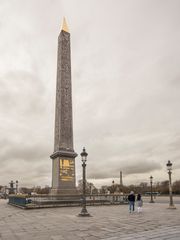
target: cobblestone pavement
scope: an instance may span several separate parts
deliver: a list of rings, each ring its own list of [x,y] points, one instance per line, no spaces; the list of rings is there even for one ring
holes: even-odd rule
[[[176,210],[167,209],[168,204],[160,203],[155,204],[145,203],[144,205],[142,213],[128,213],[128,205],[104,206],[88,207],[88,210],[92,217],[87,217],[83,218],[77,216],[81,209],[80,207],[71,207],[42,209],[24,210],[8,205],[5,200],[0,200],[0,240],[95,240],[99,239],[112,240],[119,240],[117,239],[130,240],[135,239],[142,240],[147,239],[180,240],[180,205],[178,205]]]

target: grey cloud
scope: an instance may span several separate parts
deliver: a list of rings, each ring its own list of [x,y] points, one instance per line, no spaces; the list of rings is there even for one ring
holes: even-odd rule
[[[7,149],[0,154],[1,159],[2,159],[7,162],[6,163],[6,165],[8,160],[10,162],[15,161],[25,161],[38,162],[40,159],[48,157],[49,153],[50,155],[50,148],[48,149],[46,145],[41,143],[36,142],[26,143],[21,142],[19,143],[7,142],[6,145],[2,144],[1,143],[2,149],[4,145],[5,145],[4,150],[5,149]]]
[[[150,173],[155,170],[161,170],[162,168],[161,164],[154,161],[145,161],[137,159],[135,161],[131,162],[131,158],[130,161],[125,161],[127,162],[119,164],[115,163],[117,164],[110,163],[112,164],[107,164],[107,163],[102,166],[98,168],[98,173],[97,170],[95,168],[90,170],[88,174],[88,177],[92,179],[94,178],[97,179],[116,178],[118,178],[120,170],[123,171],[123,175],[126,175]]]
[[[179,139],[175,137],[177,135],[165,134],[152,134],[147,136],[145,133],[143,136],[141,132],[141,135],[133,136],[124,136],[118,138],[114,137],[109,141],[105,142],[103,138],[100,142],[94,142],[89,150],[92,155],[89,160],[88,165],[89,166],[88,173],[88,178],[94,178],[99,179],[104,178],[117,177],[121,169],[126,175],[137,174],[151,173],[153,171],[161,170],[165,165],[168,158],[171,158],[173,162],[178,162],[179,151],[178,142],[179,144]],[[114,145],[110,145],[109,142],[114,142]],[[178,165],[176,163],[176,169],[178,169]],[[173,150],[170,146],[173,145]],[[95,154],[100,153],[102,154]],[[100,150],[103,149],[103,151]]]
[[[24,114],[27,114],[33,112],[41,112],[41,111],[44,107],[43,100],[45,88],[41,81],[35,74],[36,73],[31,73],[23,71],[17,71],[15,72],[9,72],[4,76],[1,77],[2,88],[0,92],[1,106],[7,110],[10,110],[11,112],[20,110],[21,112],[22,110]],[[2,100],[6,99],[6,101]]]
[[[147,161],[149,160],[144,161],[137,159],[137,161],[131,165],[126,166],[126,169],[124,171],[125,174],[134,174],[149,173],[155,170],[161,170],[162,168],[161,164],[157,162],[151,160]]]
[[[51,152],[50,148],[44,144],[39,143],[35,142],[26,142],[28,143],[16,142],[10,141],[5,139],[5,140],[1,142],[1,148],[5,151],[1,151],[0,156],[1,162],[1,166],[0,172],[1,178],[4,177],[3,183],[7,185],[7,182],[13,179],[18,179],[21,187],[26,185],[30,186],[37,185],[39,181],[40,185],[48,184],[49,186],[51,171],[51,160],[49,156]]]

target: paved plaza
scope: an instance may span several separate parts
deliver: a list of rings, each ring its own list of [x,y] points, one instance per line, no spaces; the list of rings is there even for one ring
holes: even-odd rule
[[[127,205],[101,206],[88,207],[88,211],[92,214],[92,217],[87,217],[83,218],[77,216],[81,209],[80,207],[74,207],[52,208],[28,210],[24,210],[8,205],[6,200],[0,200],[0,239],[3,240],[95,240],[99,239],[114,240],[122,239],[126,240],[135,239],[141,240],[148,239],[180,240],[180,206],[178,203],[176,211],[167,209],[168,203],[157,203],[151,204],[147,202],[144,205],[142,214],[136,212],[129,214]]]

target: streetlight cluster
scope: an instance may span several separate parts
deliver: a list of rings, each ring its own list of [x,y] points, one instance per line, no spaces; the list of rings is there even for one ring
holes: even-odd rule
[[[13,180],[11,180],[9,184],[10,185],[9,189],[9,193],[12,194],[16,193],[17,195],[18,191],[18,181],[17,179],[14,183]],[[14,188],[15,183],[16,185]]]

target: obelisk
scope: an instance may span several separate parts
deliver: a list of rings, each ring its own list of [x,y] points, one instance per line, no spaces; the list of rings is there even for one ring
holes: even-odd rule
[[[122,171],[120,171],[120,186],[123,186],[122,173]]]
[[[57,68],[56,96],[55,117],[54,145],[54,153],[50,156],[52,160],[52,187],[51,194],[71,194],[76,193],[76,188],[75,165],[75,158],[77,155],[73,148],[73,130],[72,107],[72,98],[71,75],[71,62],[70,39],[70,35],[65,18],[64,17],[62,28],[58,38],[58,45]]]

